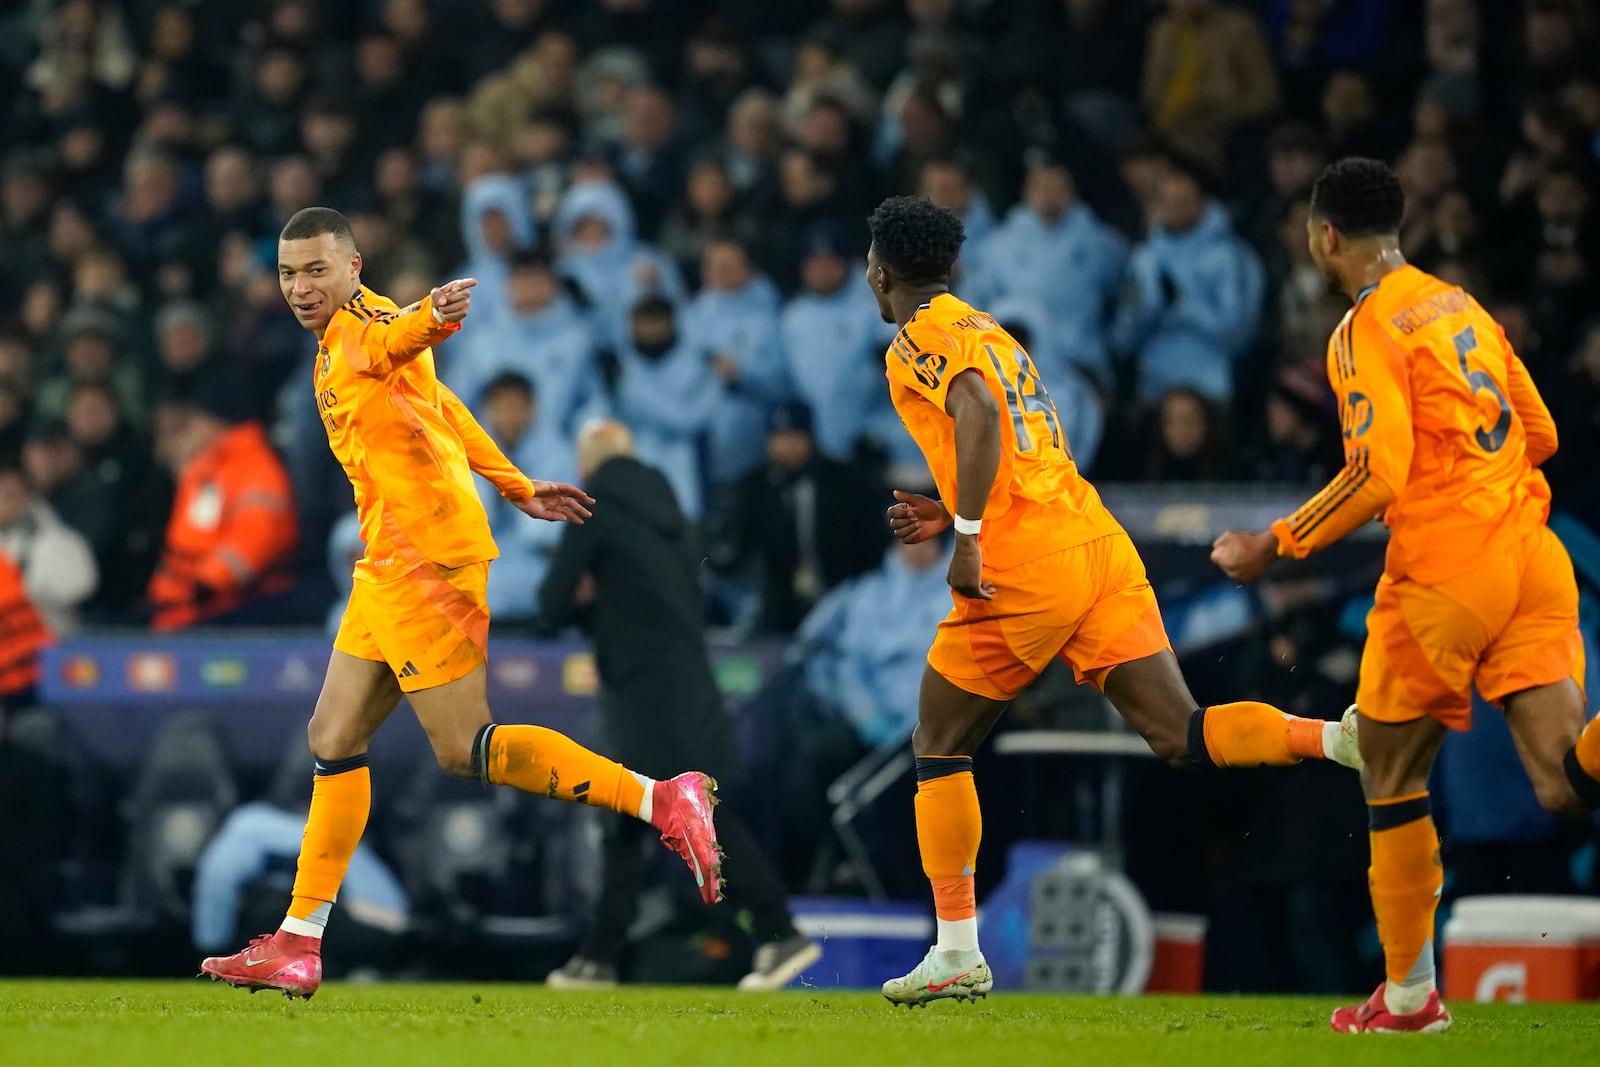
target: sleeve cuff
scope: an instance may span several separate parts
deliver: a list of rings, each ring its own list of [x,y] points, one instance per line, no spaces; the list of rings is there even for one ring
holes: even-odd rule
[[[1296,540],[1287,519],[1281,519],[1272,524],[1271,530],[1277,541],[1277,556],[1283,558],[1305,559],[1310,553],[1310,549]]]

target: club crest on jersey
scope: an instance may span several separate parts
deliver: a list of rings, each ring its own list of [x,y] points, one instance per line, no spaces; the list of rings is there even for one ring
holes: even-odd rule
[[[912,368],[920,382],[926,387],[932,389],[938,386],[948,365],[948,359],[944,355],[934,352],[925,352],[918,355]]]
[[[1372,403],[1363,393],[1351,391],[1341,411],[1341,426],[1343,439],[1350,440],[1363,436],[1373,424],[1374,410]]]
[[[330,350],[324,345],[319,347],[318,377],[324,377],[330,372]]]

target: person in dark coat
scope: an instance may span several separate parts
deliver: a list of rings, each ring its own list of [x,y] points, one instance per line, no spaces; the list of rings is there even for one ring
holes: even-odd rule
[[[887,491],[858,466],[829,459],[816,448],[810,409],[802,403],[790,402],[775,406],[769,413],[765,464],[740,480],[732,510],[719,537],[714,560],[727,573],[748,572],[761,591],[760,631],[790,634],[823,595],[844,581],[877,569],[887,544],[881,517]]]
[[[580,621],[592,636],[600,685],[601,730],[616,757],[648,775],[664,774],[685,759],[729,784],[739,774],[737,746],[711,668],[704,637],[704,611],[696,574],[699,560],[691,528],[663,474],[635,460],[631,434],[621,422],[602,420],[587,424],[578,437],[578,463],[588,491],[600,501],[591,520],[565,531],[539,594],[540,620],[549,629]],[[753,971],[740,982],[741,989],[780,989],[820,957],[820,947],[795,931],[781,884],[745,823],[725,805],[716,816],[734,903],[750,910],[758,944]],[[607,827],[603,882],[590,931],[576,956],[548,977],[551,986],[592,987],[614,984],[643,879],[642,834],[628,828]]]

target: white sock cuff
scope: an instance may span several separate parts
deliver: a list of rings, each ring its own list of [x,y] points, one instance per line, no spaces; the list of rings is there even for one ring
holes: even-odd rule
[[[651,823],[653,819],[653,791],[656,784],[656,780],[632,771],[628,772],[643,786],[643,794],[636,814],[639,819],[647,823]]]
[[[954,920],[936,919],[937,935],[936,947],[941,951],[972,951],[978,949],[978,920],[974,917],[964,919]]]
[[[303,919],[287,915],[279,926],[281,930],[293,934],[321,939],[331,912],[331,903],[323,902],[310,915]]]

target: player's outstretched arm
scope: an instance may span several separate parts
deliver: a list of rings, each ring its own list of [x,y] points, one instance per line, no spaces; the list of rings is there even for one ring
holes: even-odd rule
[[[427,298],[398,313],[378,311],[367,307],[360,293],[342,308],[357,321],[355,344],[346,348],[346,357],[357,372],[381,377],[401,368],[458,330],[470,307],[470,289],[477,284],[475,279],[459,279],[434,289]]]
[[[471,469],[489,480],[505,499],[516,501],[535,495],[532,481],[516,467],[477,422],[465,404],[447,387],[442,384],[438,385],[441,411],[462,442]]]
[[[956,546],[948,574],[950,586],[963,595],[978,599],[992,599],[995,587],[982,579],[982,559],[978,534],[960,532],[965,521],[981,521],[999,469],[1001,437],[999,405],[978,370],[968,369],[957,374],[947,386],[945,408],[954,421],[958,487],[956,506]]]
[[[1244,583],[1256,581],[1279,556],[1303,558],[1332,544],[1384,512],[1407,481],[1415,442],[1407,383],[1404,376],[1405,357],[1380,330],[1358,331],[1347,355],[1338,361],[1333,384],[1341,406],[1346,463],[1329,484],[1292,514],[1276,522],[1268,532],[1227,531],[1215,540],[1211,558],[1229,577]]]

